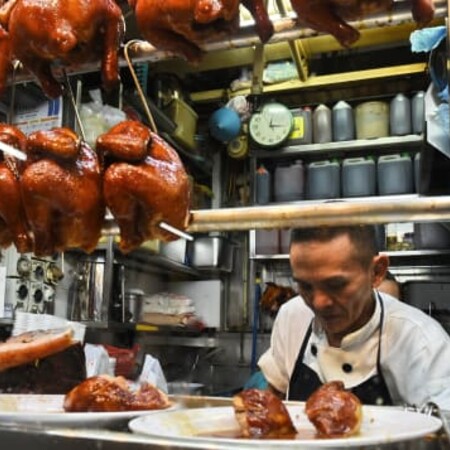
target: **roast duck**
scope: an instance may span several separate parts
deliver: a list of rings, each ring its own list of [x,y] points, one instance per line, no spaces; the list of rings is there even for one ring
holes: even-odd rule
[[[124,22],[121,10],[114,0],[7,0],[0,9],[0,73],[0,92],[4,90],[13,58],[20,60],[24,67],[36,76],[40,83],[44,92],[50,97],[56,97],[62,93],[61,84],[55,79],[52,69],[55,65],[70,66],[92,61],[101,61],[101,70],[104,87],[108,89],[116,85],[119,79],[118,64],[118,50],[123,36]]]
[[[323,385],[310,395],[305,405],[305,412],[307,417],[314,426],[316,430],[318,438],[331,438],[352,436],[359,432],[362,420],[362,403],[352,392],[345,390],[342,381],[332,381]],[[236,419],[240,428],[241,437],[263,439],[292,439],[296,437],[297,431],[286,407],[279,397],[269,390],[248,389],[240,392],[233,397],[233,405]]]
[[[92,149],[67,127],[31,133],[27,138],[15,127],[0,125],[0,140],[26,152],[27,160],[19,165],[15,159],[0,161],[0,246],[7,247],[13,242],[20,252],[33,252],[38,256],[48,256],[74,248],[90,253],[96,248],[104,221],[107,205],[119,225],[121,238],[120,249],[124,252],[128,252],[140,246],[145,240],[154,239],[169,241],[178,238],[158,226],[162,221],[183,231],[188,224],[190,200],[190,182],[184,167],[177,153],[161,138],[139,122],[126,120],[98,138],[97,152]]]

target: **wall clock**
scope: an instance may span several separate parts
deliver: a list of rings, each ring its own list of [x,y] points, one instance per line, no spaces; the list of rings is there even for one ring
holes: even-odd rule
[[[275,102],[271,102],[264,105],[260,111],[253,114],[250,119],[249,126],[249,133],[253,141],[260,146],[269,147],[276,147],[282,144],[288,137],[292,131],[293,121],[293,116],[290,110],[285,105]]]

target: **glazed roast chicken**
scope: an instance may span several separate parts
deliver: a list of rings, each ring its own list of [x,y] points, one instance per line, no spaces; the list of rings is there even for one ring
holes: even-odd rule
[[[172,405],[166,394],[148,383],[144,383],[136,390],[131,389],[129,382],[122,376],[114,377],[106,375],[101,375],[88,378],[75,387],[66,394],[63,405],[66,412],[110,412],[165,409]]]
[[[192,62],[198,62],[202,55],[201,45],[209,40],[229,36],[236,31],[239,25],[239,4],[242,3],[254,17],[256,29],[262,41],[266,42],[273,35],[273,26],[268,16],[263,0],[245,0],[241,2],[237,0],[127,0],[135,13],[137,24],[142,37],[151,43],[158,49],[168,51],[180,56]]]
[[[309,27],[319,32],[328,33],[332,35],[345,47],[349,46],[359,39],[360,34],[356,29],[346,22],[348,20],[354,20],[361,19],[372,14],[388,11],[392,8],[393,0],[291,0],[292,7],[296,13],[299,23]],[[412,15],[417,24],[421,26],[425,25],[433,19],[434,13],[434,9],[433,0],[412,0]]]
[[[236,418],[239,424],[242,436],[249,438],[292,438],[297,432],[293,424],[290,416],[284,404],[275,394],[268,390],[248,389],[235,395],[232,400]]]
[[[266,288],[263,293],[260,300],[261,309],[266,312],[272,317],[276,316],[281,305],[285,303],[296,295],[296,292],[291,287],[287,286],[281,286],[275,283],[271,282],[266,282]]]
[[[342,381],[332,381],[323,385],[310,395],[305,405],[305,412],[309,420],[315,427],[318,438],[335,438],[352,436],[359,432],[362,420],[362,403],[352,392],[345,390]],[[288,411],[281,399],[269,390],[247,389],[233,396],[233,405],[236,419],[239,425],[242,437],[250,438],[279,439],[293,439],[297,433]]]
[[[104,182],[103,187],[105,200],[120,229],[120,239],[119,248],[125,253],[137,248],[146,240],[157,239],[164,241],[174,241],[177,237],[159,227],[161,221],[183,231],[188,226],[190,199],[190,183],[184,167],[177,153],[169,144],[156,134],[151,132],[146,126],[136,121],[124,121],[115,126],[97,139],[96,148],[105,160]]]
[[[249,10],[255,20],[255,27],[262,42],[268,42],[274,31],[263,0],[211,0],[128,0],[135,13],[137,22],[141,35],[158,49],[169,51],[182,56],[189,61],[197,62],[202,54],[201,45],[209,40],[216,40],[230,35],[237,30],[240,3]],[[346,21],[359,20],[376,13],[387,12],[392,8],[394,0],[291,0],[291,4],[300,24],[318,32],[332,34],[344,48],[349,46],[359,39],[360,32]],[[434,13],[433,0],[412,0],[412,14],[415,21],[421,26],[428,24],[433,19]]]
[[[6,248],[13,243],[21,254],[32,250],[32,242],[27,225],[21,196],[20,185],[20,166],[17,159],[6,156],[2,151],[0,154],[0,247]],[[0,141],[13,147],[21,151],[25,151],[26,145],[26,136],[16,127],[4,124],[0,124]]]
[[[40,131],[32,133],[28,136],[26,148],[27,158],[26,164],[21,176],[21,187],[26,216],[34,238],[34,253],[38,256],[46,256],[72,248],[79,248],[89,253],[93,251],[97,245],[104,219],[105,211],[102,189],[102,176],[100,163],[96,153],[71,130],[67,128],[56,128],[49,131]]]
[[[323,385],[312,394],[308,399],[305,406],[305,411],[309,419],[317,429],[319,437],[343,437],[355,435],[359,432],[362,420],[362,405],[359,399],[352,393],[344,388],[344,384],[340,381],[331,381]]]
[[[121,10],[114,0],[7,0],[0,9],[0,25],[4,28],[0,32],[0,92],[4,89],[12,58],[20,60],[23,65],[38,78],[44,92],[50,97],[56,97],[62,93],[61,86],[52,73],[54,63],[65,66],[71,66],[86,62],[101,60],[103,85],[106,89],[111,88],[119,82],[118,63],[118,49],[123,36],[124,24]]]

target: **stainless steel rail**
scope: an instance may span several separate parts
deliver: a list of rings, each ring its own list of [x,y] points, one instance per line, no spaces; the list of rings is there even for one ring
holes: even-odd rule
[[[352,200],[348,199],[328,202],[322,201],[308,201],[291,204],[247,207],[213,209],[209,210],[195,210],[191,212],[191,222],[187,230],[191,233],[215,231],[233,231],[257,229],[285,228],[314,226],[355,224],[370,224],[406,222],[450,221],[450,196],[440,196],[428,197],[413,195],[409,196],[377,197]],[[114,221],[108,220],[103,230],[103,235],[112,235],[120,233]]]

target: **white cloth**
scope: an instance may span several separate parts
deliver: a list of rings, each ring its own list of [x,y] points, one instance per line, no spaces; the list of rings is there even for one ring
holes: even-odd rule
[[[450,409],[450,337],[439,323],[418,309],[402,302],[384,293],[380,293],[384,307],[384,321],[381,342],[381,369],[394,404],[420,404],[432,400],[444,409]],[[378,347],[380,308],[378,304],[371,319],[365,326],[344,338],[339,348],[329,347],[324,332],[314,323],[309,345],[305,350],[304,363],[316,372],[323,382],[339,379],[348,387],[360,384],[367,379],[375,372]],[[287,392],[290,378],[304,338],[314,314],[299,296],[282,305],[275,321],[272,333],[270,347],[259,359],[258,364],[270,384],[282,392]],[[353,369],[349,374],[343,371],[342,366],[344,362],[352,365]],[[311,346],[314,342],[318,350],[316,357],[311,352]]]

